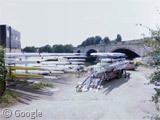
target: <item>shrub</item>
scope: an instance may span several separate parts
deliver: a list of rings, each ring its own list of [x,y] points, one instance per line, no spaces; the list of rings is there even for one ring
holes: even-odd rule
[[[19,95],[16,93],[12,91],[6,91],[0,100],[0,107],[4,107],[9,106],[13,104],[17,103],[18,100],[17,99]]]
[[[7,71],[5,65],[5,61],[4,56],[5,52],[3,48],[0,46],[0,95],[1,97],[4,93],[6,88],[6,77]]]
[[[54,85],[51,83],[45,83],[39,82],[41,83],[36,83],[33,87],[34,89],[38,89],[46,87],[52,87]]]

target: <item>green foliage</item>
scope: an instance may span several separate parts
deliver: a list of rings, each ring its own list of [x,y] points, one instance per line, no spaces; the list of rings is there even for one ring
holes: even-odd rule
[[[26,46],[28,47],[26,47],[21,51],[31,53],[33,52],[36,52],[37,51],[35,47],[34,46],[30,47]]]
[[[51,46],[50,45],[46,45],[44,46],[39,48],[39,53],[45,52],[50,53],[54,52],[53,51]]]
[[[158,69],[158,67],[160,64],[160,57],[157,56],[160,55],[160,30],[158,27],[157,30],[153,30],[141,24],[139,25],[142,26],[146,28],[150,31],[151,36],[150,37],[146,37],[144,34],[144,37],[143,42],[138,43],[138,45],[144,46],[145,47],[149,47],[151,49],[147,54],[146,56],[152,56],[153,58],[153,62],[150,64],[153,66],[157,66],[157,70],[152,73],[149,78],[150,78],[150,83],[155,83],[160,82],[160,69]],[[156,90],[156,94],[153,96],[152,97],[152,101],[154,101],[158,110],[159,110],[159,105],[158,105],[160,101],[159,100],[160,92]],[[159,115],[157,118],[154,118],[158,120],[159,119]]]
[[[110,42],[110,41],[109,37],[105,37],[103,40],[104,43],[109,44]]]
[[[52,47],[54,52],[57,53],[63,53],[64,52],[63,47],[63,45],[55,45]]]
[[[158,103],[159,93],[157,93],[153,96],[152,97],[152,101],[155,101],[153,102]]]
[[[158,103],[160,102],[159,100],[160,94],[157,90],[156,95],[155,93],[152,97],[152,100],[156,105],[157,110],[159,110],[159,106],[160,107]]]
[[[156,29],[158,30],[150,30],[151,34],[151,37],[144,37],[144,38],[143,42],[141,42],[138,44],[146,47],[149,47],[151,50],[144,56],[152,56],[153,58],[153,60],[150,64],[153,66],[159,66],[160,64],[160,57],[156,56],[159,55],[160,55],[160,29]]]
[[[15,104],[17,101],[17,99],[19,95],[16,93],[12,91],[6,91],[5,93],[0,100],[0,107],[6,107],[10,105]]]
[[[66,44],[68,45],[55,45],[52,47],[52,51],[55,53],[72,53],[73,51],[73,46],[70,44]]]
[[[93,41],[94,45],[95,45],[99,44],[102,40],[103,39],[99,36],[95,36],[95,39],[93,36],[93,39],[94,43]]]
[[[73,46],[70,44],[66,44],[68,45],[64,45],[63,48],[63,52],[68,53],[72,53],[73,51]],[[53,50],[54,52],[54,49]]]
[[[6,88],[6,77],[7,71],[5,65],[5,61],[4,56],[5,52],[3,48],[1,46],[0,49],[0,95],[1,97],[4,93]]]
[[[159,82],[160,82],[160,71],[155,71],[155,72],[151,74],[149,78],[150,78],[150,83]]]
[[[100,43],[105,41],[103,40],[101,40],[103,39],[99,36],[94,36],[96,37],[90,37],[86,39],[86,40],[81,43],[82,44],[78,46],[87,46],[100,44]]]
[[[54,53],[52,52],[57,53],[72,53],[73,51],[73,46],[70,44],[66,44],[68,45],[54,45],[51,47],[50,45],[46,45],[39,48],[36,48],[34,46],[30,47],[25,47],[23,50],[23,52],[27,52],[32,53],[30,52],[35,52],[44,53],[42,52],[50,53]],[[38,51],[36,50],[38,49]]]
[[[118,42],[122,41],[122,38],[120,34],[117,34],[117,38],[113,41],[110,40],[109,37],[104,37],[104,38],[103,40],[100,36],[90,37],[86,39],[86,40],[81,43],[82,44],[77,47],[84,46],[96,45],[101,43],[110,44],[112,42]]]
[[[149,55],[150,56],[154,56],[154,57],[159,54],[160,54],[160,28],[157,28],[157,30],[153,30],[147,27],[142,25],[141,23],[140,26],[146,27],[150,32],[151,36],[149,37],[145,37],[147,36],[143,35],[144,37],[143,41],[138,43],[138,45],[141,45],[142,46],[151,48],[153,50],[150,50],[146,56]],[[158,58],[153,59],[156,60],[160,61]]]
[[[54,85],[51,83],[45,83],[39,82],[41,83],[36,83],[33,87],[34,89],[38,89],[46,87],[52,87]]]
[[[117,42],[123,41],[122,40],[122,38],[120,34],[117,34]]]
[[[82,42],[81,46],[86,46],[99,44],[101,40],[101,37],[99,36],[95,36],[97,37],[90,37],[86,39],[86,40]]]
[[[116,42],[121,42],[122,40],[122,38],[120,34],[117,34],[117,38],[113,41]]]

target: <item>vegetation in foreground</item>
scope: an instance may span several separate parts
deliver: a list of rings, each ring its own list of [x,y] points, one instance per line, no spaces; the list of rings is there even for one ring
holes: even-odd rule
[[[4,95],[6,88],[6,77],[7,71],[5,65],[5,61],[4,57],[5,51],[0,45],[0,97]]]
[[[54,85],[51,83],[45,83],[42,82],[34,84],[33,89],[40,89],[46,87],[52,87]]]
[[[2,108],[10,106],[17,103],[18,101],[18,96],[19,96],[16,92],[12,91],[6,91],[2,97],[1,96],[0,103],[0,108]]]
[[[18,100],[17,101],[18,94],[12,91],[7,90],[6,92],[6,83],[7,79],[6,74],[7,76],[7,70],[5,64],[4,53],[5,55],[5,51],[0,45],[0,107],[3,107],[1,108],[5,107],[15,104]]]
[[[160,63],[160,28],[157,28],[157,30],[153,30],[147,27],[146,28],[149,30],[151,34],[151,37],[144,37],[144,41],[141,43],[139,43],[140,45],[150,47],[152,50],[150,52],[149,51],[147,55],[152,56],[153,60],[151,64],[149,64],[153,67],[156,67],[156,71],[153,71],[155,72],[151,74],[149,78],[150,78],[150,82],[151,84],[155,84],[155,85],[160,83],[160,67],[159,69]],[[156,94],[152,96],[152,100],[156,105],[158,111],[160,108],[160,89],[154,89],[156,90]],[[159,115],[158,117],[156,117],[157,120],[160,119]],[[144,27],[146,26],[144,26],[141,24],[139,25]]]

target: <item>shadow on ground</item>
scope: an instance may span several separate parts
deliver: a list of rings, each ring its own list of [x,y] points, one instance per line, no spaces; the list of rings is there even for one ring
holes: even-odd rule
[[[108,94],[114,89],[119,87],[125,83],[127,83],[130,78],[126,78],[122,77],[121,79],[114,79],[107,81],[103,84],[103,86],[105,90],[103,93],[106,95]]]
[[[40,99],[49,97],[53,95],[55,93],[52,91],[50,91],[46,89],[32,89],[34,88],[30,85],[25,85],[19,84],[15,87],[8,87],[8,89],[15,91],[17,94],[18,92],[19,98],[18,96],[18,101],[23,104],[29,105],[31,101],[35,100],[39,100]],[[53,89],[55,88],[53,87],[52,87]]]
[[[55,88],[56,90],[58,85],[58,87],[61,86],[72,85],[72,83],[70,79],[71,79],[71,75],[70,74],[68,75],[64,76],[60,76],[62,77],[58,79],[51,79],[47,78],[37,79],[32,78],[31,80],[36,81],[42,82],[53,83],[54,85],[54,86],[50,88],[52,89],[53,87],[53,91],[48,89],[33,89],[33,85],[27,83],[26,81],[22,84],[17,84],[16,82],[16,86],[12,86],[8,87],[10,89],[18,93],[19,95],[19,97],[18,98],[20,103],[28,105],[32,102],[31,101],[35,100],[44,99],[49,99],[49,100],[53,98],[54,90]]]
[[[53,79],[48,78],[36,79],[32,79],[34,80],[44,82],[52,82],[54,84],[58,83],[59,84],[65,84],[63,85],[67,84],[65,85],[70,85],[71,83],[70,84],[68,78],[69,80],[70,76],[61,76],[61,78]]]

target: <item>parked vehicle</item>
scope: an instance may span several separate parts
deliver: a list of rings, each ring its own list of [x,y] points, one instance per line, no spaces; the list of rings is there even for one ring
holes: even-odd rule
[[[133,70],[137,69],[138,65],[139,64],[134,63],[133,61],[129,61],[126,66],[125,70]]]

